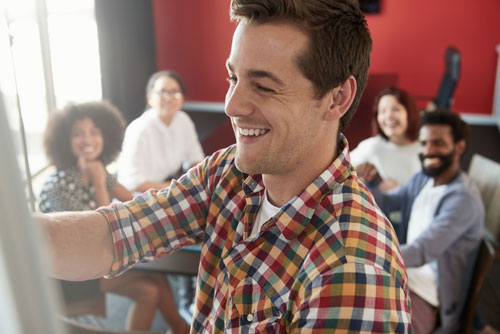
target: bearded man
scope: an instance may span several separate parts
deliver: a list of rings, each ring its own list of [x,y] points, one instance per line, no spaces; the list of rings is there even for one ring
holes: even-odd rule
[[[467,147],[468,126],[458,115],[446,110],[424,113],[419,125],[419,156],[422,166],[421,172],[415,174],[409,182],[393,192],[384,194],[378,188],[375,181],[367,183],[376,199],[378,205],[386,212],[401,210],[402,220],[398,235],[409,279],[410,292],[412,303],[412,324],[414,333],[455,333],[459,327],[459,317],[463,310],[465,298],[478,248],[484,232],[484,207],[477,188],[460,168],[460,159]]]

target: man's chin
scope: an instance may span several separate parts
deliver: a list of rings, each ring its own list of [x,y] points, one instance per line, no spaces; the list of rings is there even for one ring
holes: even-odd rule
[[[426,175],[430,177],[435,177],[440,175],[444,173],[449,167],[448,165],[442,164],[440,166],[434,167],[433,168],[427,167],[422,167],[422,172]]]
[[[250,163],[244,159],[236,157],[235,162],[236,168],[241,172],[247,174],[258,174],[257,169],[252,163]]]
[[[443,172],[439,169],[435,168],[423,168],[422,171],[426,176],[433,177],[437,176]]]

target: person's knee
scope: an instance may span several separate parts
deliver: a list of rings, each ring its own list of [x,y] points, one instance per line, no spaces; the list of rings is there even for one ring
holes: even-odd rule
[[[144,279],[134,285],[137,287],[133,297],[137,302],[157,304],[159,300],[160,290],[157,283],[153,280],[148,279]]]

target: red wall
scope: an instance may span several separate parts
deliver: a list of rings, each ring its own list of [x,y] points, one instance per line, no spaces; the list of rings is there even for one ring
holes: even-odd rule
[[[397,74],[399,85],[417,96],[433,98],[437,92],[444,69],[444,51],[449,44],[458,47],[462,56],[462,67],[461,76],[455,95],[454,110],[463,113],[491,114],[497,62],[497,54],[493,48],[500,43],[500,0],[471,1],[467,0],[382,0],[382,10],[380,14],[366,16],[374,42],[371,73],[382,73]],[[231,39],[235,26],[228,18],[229,1],[177,0],[153,0],[157,48],[158,69],[170,68],[177,70],[185,79],[188,89],[187,100],[222,102],[227,88],[225,62],[230,50]]]
[[[178,72],[184,80],[187,90],[187,100],[194,101],[200,101],[223,102],[227,87],[225,62],[230,52],[232,36],[236,25],[229,21],[229,1],[185,0],[153,0],[153,12],[156,40],[157,66],[159,70],[166,69],[172,69]]]

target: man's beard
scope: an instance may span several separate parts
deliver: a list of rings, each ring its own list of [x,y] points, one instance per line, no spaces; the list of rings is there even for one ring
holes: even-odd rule
[[[427,155],[419,154],[419,158],[421,162],[422,168],[422,172],[426,175],[432,177],[439,176],[449,168],[453,163],[453,159],[455,155],[455,149],[450,154],[446,155]],[[426,167],[423,160],[427,158],[438,158],[440,161],[440,165],[437,167]]]

